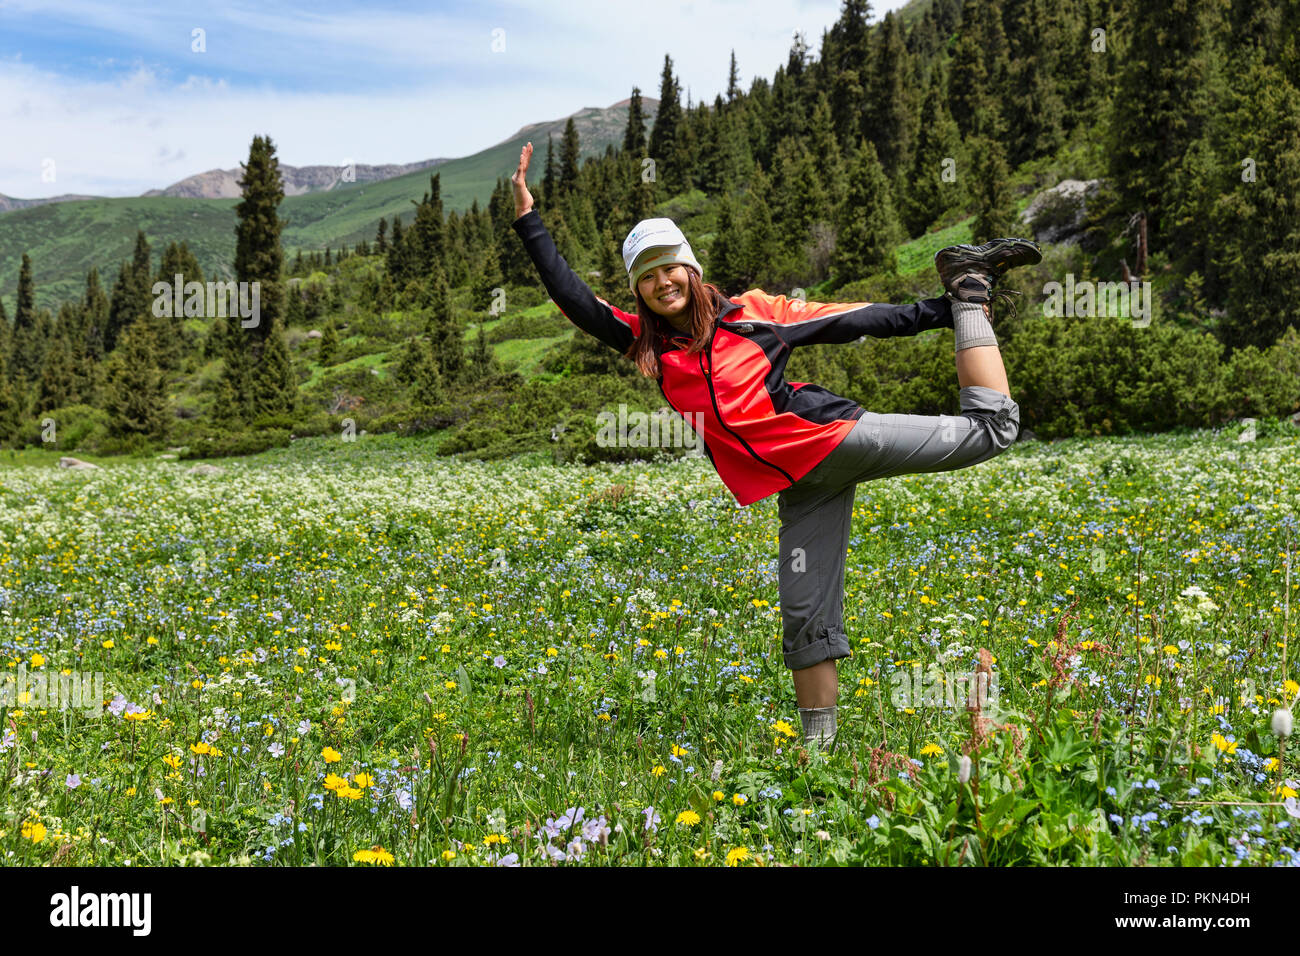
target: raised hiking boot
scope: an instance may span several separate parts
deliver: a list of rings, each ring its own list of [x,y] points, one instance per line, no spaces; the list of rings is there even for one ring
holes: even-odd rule
[[[995,282],[1010,269],[1018,266],[1035,264],[1041,261],[1041,252],[1037,244],[1030,240],[1019,238],[998,238],[980,245],[959,244],[941,249],[935,256],[935,264],[948,298],[958,301],[976,303],[988,303],[996,296],[1011,305],[1009,296],[1020,294],[1011,290],[993,290]]]

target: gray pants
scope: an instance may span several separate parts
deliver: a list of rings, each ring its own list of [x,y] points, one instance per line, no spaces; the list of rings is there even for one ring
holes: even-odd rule
[[[779,531],[779,590],[783,629],[784,665],[793,670],[806,668],[826,660],[848,657],[850,652],[842,618],[846,555],[856,486],[859,482],[906,474],[953,470],[986,461],[1010,447],[1019,433],[1019,405],[996,389],[980,386],[960,388],[961,416],[927,416],[865,412],[851,432],[825,459],[789,488],[778,494]]]

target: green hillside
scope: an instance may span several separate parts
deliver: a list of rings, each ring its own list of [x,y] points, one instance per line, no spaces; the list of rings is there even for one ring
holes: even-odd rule
[[[128,197],[57,203],[0,214],[0,296],[12,315],[21,256],[26,251],[33,264],[38,306],[56,309],[59,303],[80,296],[88,269],[98,265],[105,285],[111,287],[120,261],[130,258],[137,230],[143,230],[154,249],[184,239],[195,253],[206,276],[229,276],[235,247],[235,200],[161,197]],[[497,180],[511,175],[524,142],[533,141],[540,164],[544,163],[547,134],[554,134],[557,159],[565,120],[526,126],[519,135],[469,156],[383,182],[348,185],[335,190],[285,198],[279,212],[288,222],[282,240],[289,256],[299,249],[321,249],[373,239],[377,220],[400,214],[408,220],[435,171],[440,175],[441,194],[445,210],[467,211],[475,199],[485,205]],[[603,156],[609,144],[620,147],[627,118],[627,106],[605,109],[587,108],[572,115],[580,134],[581,160]],[[643,99],[643,110],[653,119],[655,101]]]

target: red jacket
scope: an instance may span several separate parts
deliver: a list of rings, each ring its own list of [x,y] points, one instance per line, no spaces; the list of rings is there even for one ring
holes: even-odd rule
[[[859,404],[813,384],[784,381],[784,370],[793,347],[821,343],[850,343],[865,336],[888,337],[953,326],[949,303],[944,299],[927,299],[908,306],[865,303],[821,303],[790,300],[754,289],[719,303],[719,315],[707,349],[693,356],[685,354],[691,340],[663,322],[659,386],[668,404],[689,422],[703,420],[705,450],[718,475],[742,507],[785,489],[811,470],[844,439],[864,412]],[[640,316],[615,308],[595,295],[561,257],[535,208],[513,222],[554,303],[573,324],[624,354],[640,334]]]

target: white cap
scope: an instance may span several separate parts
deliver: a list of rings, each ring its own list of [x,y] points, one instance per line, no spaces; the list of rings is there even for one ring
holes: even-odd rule
[[[622,254],[629,276],[629,286],[635,293],[638,274],[661,265],[677,263],[693,266],[702,278],[702,268],[681,231],[670,218],[643,219],[630,232],[624,242]]]

